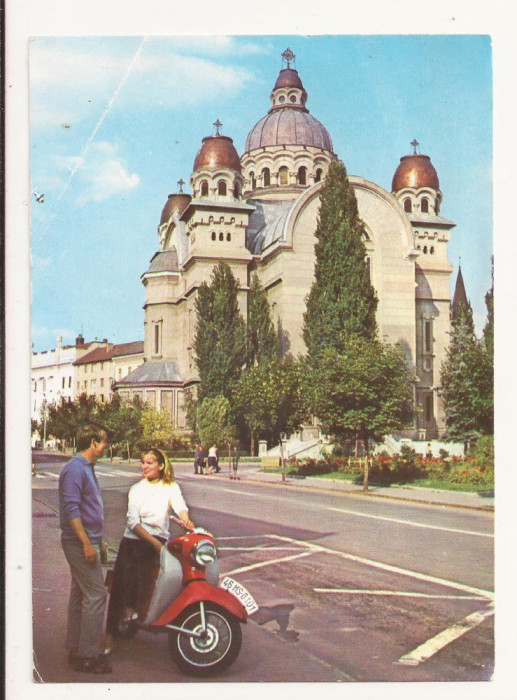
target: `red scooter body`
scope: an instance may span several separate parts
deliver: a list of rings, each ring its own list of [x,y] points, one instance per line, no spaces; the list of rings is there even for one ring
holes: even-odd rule
[[[184,587],[181,593],[151,625],[155,627],[169,624],[181,615],[191,605],[202,602],[214,604],[228,611],[243,623],[247,622],[247,611],[237,598],[226,590],[206,582],[206,568],[198,564],[192,555],[194,549],[200,542],[209,541],[215,544],[212,536],[207,533],[189,533],[170,540],[167,545],[168,551],[176,556],[182,566],[183,578],[182,583]]]

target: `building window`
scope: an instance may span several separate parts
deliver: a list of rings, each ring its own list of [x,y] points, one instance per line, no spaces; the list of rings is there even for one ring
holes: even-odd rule
[[[266,187],[270,186],[270,172],[269,168],[264,168],[262,172],[263,186]]]
[[[228,232],[226,236],[226,240],[229,241],[231,241],[231,233]]]
[[[65,377],[62,377],[62,389],[66,388],[65,387]]]
[[[37,384],[34,380],[33,387],[33,391],[36,392],[37,390]]]
[[[101,402],[104,402],[104,394],[101,394],[100,397]]]
[[[433,246],[431,246],[430,249],[430,254],[434,254],[435,250]]]
[[[279,170],[279,184],[282,185],[287,185],[288,183],[288,169],[286,166],[282,166]]]
[[[80,383],[78,380],[77,385],[77,390],[79,393],[80,389]]]
[[[100,365],[100,369],[102,372],[103,368],[103,364],[105,363],[101,362]]]
[[[252,172],[250,174],[250,180],[251,188],[253,191],[256,187],[256,183],[255,174],[256,173]]]
[[[436,214],[439,214],[440,209],[440,205],[438,197],[435,201],[435,210]]]
[[[323,172],[321,168],[320,168],[316,170],[315,179],[314,178],[315,183],[317,183],[321,181]]]
[[[407,197],[404,201],[404,211],[407,213],[411,213],[412,211],[412,203],[410,199],[408,198]]]
[[[302,166],[298,169],[298,184],[301,185],[306,185],[306,175],[307,171],[306,167]]]
[[[221,196],[225,196],[227,193],[227,186],[225,181],[221,179],[218,183],[218,194]]]
[[[428,422],[432,421],[434,416],[433,405],[433,398],[432,394],[426,394],[424,400],[424,405],[425,421]]]
[[[154,355],[158,355],[160,351],[160,328],[159,324],[155,324],[154,329]]]
[[[91,389],[94,390],[96,389],[96,379],[92,379],[91,382]]]
[[[205,179],[201,184],[201,196],[204,197],[208,196],[209,192],[209,188],[208,183]]]
[[[223,241],[224,240],[224,236],[223,232],[220,232],[219,235],[219,241]]]
[[[104,378],[100,378],[100,387],[104,387]]]
[[[239,184],[236,182],[234,186],[234,198],[239,198],[240,194],[240,191]]]
[[[426,254],[427,254],[428,250],[428,248],[429,247],[425,246],[423,248],[423,253]]]
[[[72,378],[73,377],[69,376],[68,387],[71,388],[72,384]]]
[[[429,213],[429,202],[427,198],[423,198],[421,204],[421,212],[424,213]]]
[[[216,239],[216,233],[214,230],[211,235],[212,240],[215,241]]]
[[[84,390],[87,390],[87,384],[88,384],[87,380],[84,380]]]
[[[283,96],[280,96],[278,101],[280,102],[278,103],[284,103],[285,101],[285,96],[281,95]]]
[[[430,320],[424,320],[424,350],[427,354],[432,352],[432,321]]]

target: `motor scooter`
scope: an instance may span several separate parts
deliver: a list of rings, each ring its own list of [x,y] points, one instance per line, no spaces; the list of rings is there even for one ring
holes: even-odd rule
[[[219,564],[214,536],[202,528],[196,528],[170,540],[161,549],[160,566],[150,573],[150,585],[139,603],[137,617],[130,619],[121,619],[118,624],[118,636],[127,639],[133,637],[139,629],[154,633],[168,633],[168,647],[172,658],[183,672],[201,677],[213,675],[229,667],[237,658],[242,642],[241,623],[246,623],[248,616],[256,611],[258,607],[252,595],[232,578],[227,576],[219,583]],[[171,518],[182,526],[181,521]]]

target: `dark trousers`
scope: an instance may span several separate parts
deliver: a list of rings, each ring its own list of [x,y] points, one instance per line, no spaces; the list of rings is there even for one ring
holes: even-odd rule
[[[160,563],[160,557],[151,544],[143,540],[136,540],[129,538],[123,538],[120,544],[115,565],[108,609],[107,624],[107,632],[115,638],[118,634],[118,627],[120,620],[124,617],[126,608],[131,608],[135,611],[139,611],[143,603],[147,602],[154,587],[156,569]]]

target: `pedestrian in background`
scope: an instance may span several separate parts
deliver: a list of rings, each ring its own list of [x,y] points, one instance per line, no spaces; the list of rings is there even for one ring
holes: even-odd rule
[[[204,453],[203,446],[200,442],[197,442],[195,447],[194,474],[202,474],[203,472]]]
[[[207,459],[208,466],[208,473],[212,474],[220,471],[219,464],[219,453],[217,448],[217,444],[214,443],[210,448],[208,454],[208,461]]]
[[[77,439],[78,452],[64,467],[59,478],[59,504],[62,547],[70,568],[72,579],[69,599],[66,644],[68,651],[68,662],[77,671],[100,674],[110,673],[112,669],[101,655],[104,614],[107,596],[101,562],[106,556],[105,546],[102,541],[104,522],[103,500],[94,468],[95,462],[104,453],[108,440],[106,431],[98,426],[88,425],[80,430]]]

